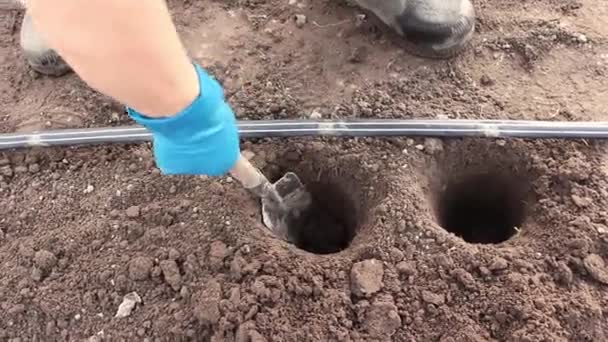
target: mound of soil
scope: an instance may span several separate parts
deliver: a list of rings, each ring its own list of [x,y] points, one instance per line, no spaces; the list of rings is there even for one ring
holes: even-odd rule
[[[0,151],[0,326],[1,341],[605,341],[608,333],[608,173],[606,145],[600,141],[557,140],[413,139],[407,137],[384,139],[360,138],[255,139],[241,142],[253,162],[274,180],[289,170],[297,173],[312,192],[323,218],[313,215],[296,228],[299,239],[295,246],[275,238],[262,224],[260,204],[231,178],[162,176],[155,166],[150,144],[74,147]],[[608,3],[587,1],[476,1],[480,28],[471,49],[450,61],[432,61],[415,58],[399,47],[398,38],[353,7],[337,1],[173,1],[168,1],[191,54],[219,77],[241,119],[324,117],[391,117],[512,118],[566,120],[602,120],[607,113]],[[119,105],[91,90],[75,76],[45,78],[28,70],[17,48],[21,11],[2,12],[4,26],[0,27],[2,132],[71,127],[95,127],[130,123]],[[307,16],[305,25],[296,25],[295,14]]]

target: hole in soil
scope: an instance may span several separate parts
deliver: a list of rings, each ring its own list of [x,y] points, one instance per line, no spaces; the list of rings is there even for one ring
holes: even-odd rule
[[[346,152],[341,148],[334,148],[327,144],[322,150],[315,145],[301,147],[295,151],[288,147],[280,152],[280,158],[274,158],[273,163],[266,166],[263,171],[273,183],[289,172],[295,172],[311,195],[313,200],[310,210],[288,223],[288,233],[295,247],[311,253],[324,255],[337,253],[351,247],[356,238],[368,232],[370,213],[387,194],[386,179],[379,177],[369,169],[361,166],[362,155]]]
[[[288,222],[290,236],[292,236],[297,247],[315,254],[327,254],[336,253],[347,248],[355,236],[358,228],[358,215],[353,201],[339,185],[328,182],[310,182],[305,184],[307,190],[311,193],[313,200],[311,207],[297,219]]]
[[[525,190],[526,182],[518,178],[500,173],[480,173],[466,175],[453,180],[449,181],[440,196],[437,205],[439,222],[442,227],[469,242],[474,243],[496,244],[506,241],[514,235],[524,222],[526,214]]]

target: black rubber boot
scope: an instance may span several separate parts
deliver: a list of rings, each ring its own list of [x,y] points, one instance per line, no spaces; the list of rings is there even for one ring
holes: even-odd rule
[[[463,50],[472,38],[475,26],[475,11],[469,0],[406,0],[405,9],[398,18],[398,22],[403,34],[410,44],[414,47],[415,53],[428,57],[444,58],[453,56]]]
[[[42,74],[52,76],[61,76],[66,74],[72,70],[69,66],[54,50],[50,48],[34,26],[31,17],[26,13],[22,23],[20,35],[20,44],[27,62],[32,69]]]

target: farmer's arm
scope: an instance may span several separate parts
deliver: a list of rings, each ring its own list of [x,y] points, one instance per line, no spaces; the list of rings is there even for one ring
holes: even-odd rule
[[[157,165],[164,174],[203,174],[213,176],[225,175],[235,164],[239,156],[239,139],[235,116],[225,99],[221,85],[200,66],[189,59],[173,24],[164,0],[28,0],[27,5],[35,25],[49,44],[87,84],[101,92],[127,105],[129,115],[152,132],[154,143],[154,154]]]
[[[183,47],[170,16],[164,0],[142,0],[136,1],[114,0],[28,0],[28,8],[33,20],[53,48],[60,54],[79,76],[93,88],[126,104],[133,108],[150,116],[169,116],[183,109],[198,95],[199,86],[194,68]]]

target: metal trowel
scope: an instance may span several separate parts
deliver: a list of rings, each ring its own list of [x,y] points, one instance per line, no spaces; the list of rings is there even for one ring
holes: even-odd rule
[[[272,183],[256,168],[244,157],[241,155],[233,168],[230,172],[231,176],[235,178],[247,189],[261,199],[262,207],[262,216],[264,225],[268,228],[278,237],[289,242],[293,242],[293,235],[290,233],[289,224],[300,217],[312,205],[312,197],[298,177],[295,173],[289,172],[284,175],[276,182]]]

